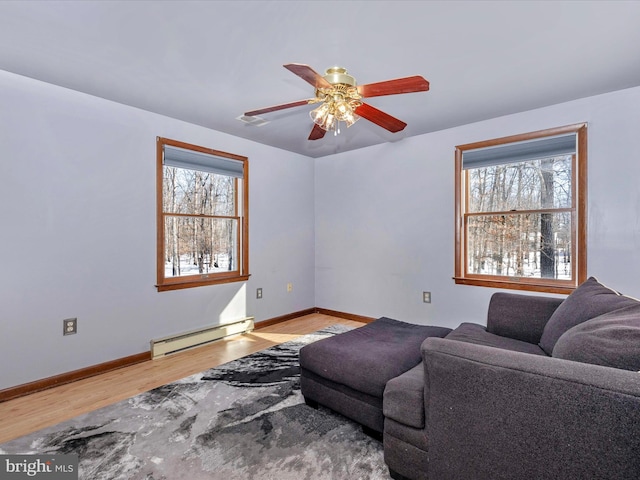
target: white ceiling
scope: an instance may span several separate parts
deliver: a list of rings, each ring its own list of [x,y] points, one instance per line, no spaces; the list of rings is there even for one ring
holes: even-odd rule
[[[561,102],[640,85],[640,1],[307,1],[42,1],[5,1],[0,1],[0,69],[52,83],[312,157],[328,155]],[[393,134],[363,119],[337,137],[329,134],[319,141],[306,140],[313,125],[308,115],[310,105],[262,115],[269,123],[261,127],[247,125],[237,119],[244,111],[313,97],[313,87],[281,66],[286,63],[306,63],[320,73],[332,65],[344,65],[360,84],[422,74],[432,84],[429,92],[370,98],[366,102],[409,124],[404,131]]]

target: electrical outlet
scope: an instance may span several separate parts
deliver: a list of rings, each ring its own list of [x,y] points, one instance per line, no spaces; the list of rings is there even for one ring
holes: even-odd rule
[[[77,318],[69,318],[63,320],[63,335],[69,335],[76,334],[77,332]]]
[[[258,299],[262,299],[263,295],[263,291],[262,288],[257,288],[256,293],[256,298]]]
[[[288,283],[287,284],[287,292],[292,292],[293,288],[293,284],[290,282]]]
[[[431,292],[425,291],[423,293],[423,302],[426,303],[431,303]]]

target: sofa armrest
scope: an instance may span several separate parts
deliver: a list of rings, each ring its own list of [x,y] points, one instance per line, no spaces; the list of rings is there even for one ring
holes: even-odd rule
[[[546,323],[563,300],[562,298],[517,294],[499,292],[492,295],[489,305],[487,319],[487,331],[490,333],[531,343],[538,344]]]
[[[422,347],[426,386],[425,390],[426,434],[429,439],[429,478],[489,480],[503,479],[572,480],[596,479],[603,480],[640,478],[640,434],[640,373],[515,352],[443,339],[427,339]]]

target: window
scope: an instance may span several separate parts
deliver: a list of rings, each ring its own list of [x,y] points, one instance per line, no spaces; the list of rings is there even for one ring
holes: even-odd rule
[[[163,138],[157,138],[157,289],[161,291],[248,280],[248,270],[248,158]]]
[[[586,278],[586,242],[587,128],[585,123],[470,144],[456,147],[455,270],[455,283],[462,284],[568,294]]]

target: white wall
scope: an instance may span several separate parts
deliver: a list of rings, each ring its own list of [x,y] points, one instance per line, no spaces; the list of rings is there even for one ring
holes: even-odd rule
[[[421,323],[456,326],[463,321],[484,322],[491,289],[453,285],[453,154],[455,145],[578,122],[589,122],[589,274],[632,296],[640,297],[637,273],[640,262],[640,144],[637,140],[640,123],[640,88],[621,91],[314,160],[151,113],[0,71],[0,245],[2,272],[0,286],[0,389],[6,388],[148,350],[150,339],[252,314],[259,321],[317,306],[372,317],[386,316]],[[155,288],[155,140],[158,135],[250,157],[250,278],[249,282],[158,293]],[[79,334],[62,337],[62,318],[79,317]],[[433,304],[422,304],[422,290],[432,291]],[[264,299],[255,300],[255,288],[263,287]],[[286,293],[286,282],[294,283],[293,293]]]
[[[258,321],[314,307],[314,236],[313,163],[311,159],[112,102],[0,71],[0,249],[2,253],[0,286],[0,389],[5,388],[149,350],[150,339],[251,315]],[[248,282],[158,293],[155,288],[156,237],[155,145],[157,135],[250,157],[250,269],[253,275]],[[62,337],[62,319],[78,317],[78,335]],[[264,299],[255,301],[255,288],[263,287]],[[294,282],[294,292],[286,293],[286,282]]]
[[[463,126],[316,160],[316,306],[373,317],[385,316],[413,322],[454,327],[465,320],[484,324],[489,297],[496,289],[455,285],[452,279],[454,271],[454,149],[456,145],[570,124],[588,122],[588,274],[629,295],[640,297],[640,154],[640,88],[634,88]],[[422,291],[432,291],[432,304],[422,303]]]

